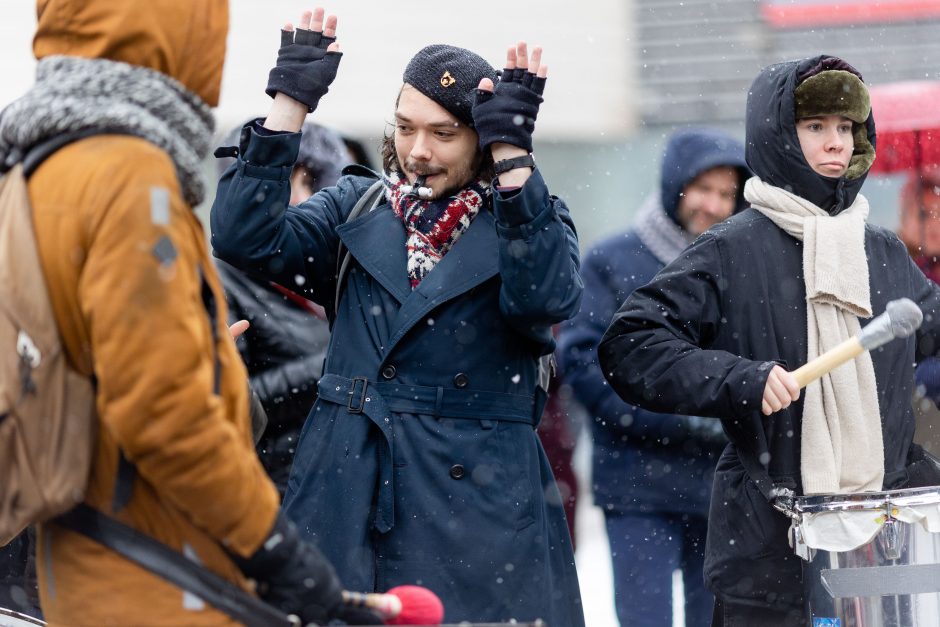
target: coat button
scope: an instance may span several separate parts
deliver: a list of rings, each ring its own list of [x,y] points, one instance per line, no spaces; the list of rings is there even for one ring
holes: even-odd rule
[[[384,379],[388,380],[393,379],[396,375],[397,371],[394,365],[388,364],[383,367],[381,371],[381,375]]]
[[[469,377],[464,373],[458,373],[453,380],[455,387],[463,389],[467,387],[469,383]]]
[[[456,480],[462,479],[465,475],[465,469],[463,465],[459,464],[454,464],[450,469],[449,473],[452,478]]]

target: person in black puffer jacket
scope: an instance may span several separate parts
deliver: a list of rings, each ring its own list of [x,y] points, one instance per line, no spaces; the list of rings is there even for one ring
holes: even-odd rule
[[[223,282],[230,314],[230,321],[247,320],[251,326],[236,342],[248,369],[251,386],[267,414],[267,425],[257,446],[260,459],[283,498],[297,440],[305,419],[317,397],[317,387],[330,337],[329,325],[323,308],[281,286],[249,275],[218,259],[216,265]],[[302,202],[321,189],[336,184],[343,167],[352,162],[340,135],[330,129],[308,122],[304,126],[299,154],[291,176],[291,205]],[[226,138],[225,145],[238,143],[239,127]],[[221,159],[218,165],[223,170],[232,160]]]
[[[860,190],[875,156],[876,132],[868,91],[858,70],[836,56],[820,55],[767,67],[759,73],[748,93],[745,160],[755,175],[745,185],[744,196],[750,207],[712,228],[623,303],[598,347],[598,360],[609,383],[625,400],[656,412],[684,412],[719,417],[729,440],[715,470],[705,552],[705,583],[717,598],[712,626],[796,627],[809,624],[800,561],[788,544],[790,520],[771,504],[780,496],[855,493],[927,485],[931,460],[912,444],[915,422],[911,405],[915,364],[935,354],[940,343],[940,287],[925,277],[895,234],[866,222],[869,206]],[[900,297],[912,299],[925,314],[922,326],[911,336],[891,342],[825,374],[802,390],[791,371],[858,330]]]

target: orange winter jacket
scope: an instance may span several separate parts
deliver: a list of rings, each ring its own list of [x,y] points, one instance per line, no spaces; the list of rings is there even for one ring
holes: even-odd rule
[[[245,556],[254,552],[273,525],[279,499],[254,452],[250,431],[246,372],[226,326],[225,299],[200,225],[183,199],[170,156],[146,141],[128,136],[100,135],[71,144],[51,156],[28,181],[42,265],[64,344],[74,368],[96,377],[100,430],[85,502],[110,514],[121,451],[136,469],[131,499],[116,518],[189,556],[229,580],[245,587],[245,580],[222,547]],[[211,105],[217,104],[228,19],[227,0],[38,0],[39,24],[33,47],[37,58],[57,54],[118,60],[155,69],[172,76]],[[228,617],[90,540],[50,523],[40,526],[38,566],[42,607],[51,625],[230,625]],[[202,276],[218,308],[212,328]]]

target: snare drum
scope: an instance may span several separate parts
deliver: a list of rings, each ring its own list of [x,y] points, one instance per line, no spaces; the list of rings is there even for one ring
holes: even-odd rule
[[[46,623],[42,621],[26,615],[4,608],[0,608],[0,627],[32,627],[45,625]]]
[[[937,627],[940,623],[940,486],[893,491],[795,497],[790,540],[795,552],[804,559],[804,585],[812,626],[869,627]]]

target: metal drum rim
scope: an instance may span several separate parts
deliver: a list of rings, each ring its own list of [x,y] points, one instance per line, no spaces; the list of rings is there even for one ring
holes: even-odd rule
[[[4,616],[15,619],[20,623],[28,625],[44,626],[46,623],[31,616],[26,615],[7,608],[0,607],[0,618],[4,617]]]
[[[794,497],[793,506],[794,511],[803,514],[838,511],[871,510],[888,510],[894,507],[908,507],[933,504],[940,504],[940,485],[931,487],[904,489],[875,492],[867,492],[851,494],[832,494],[801,496]]]

